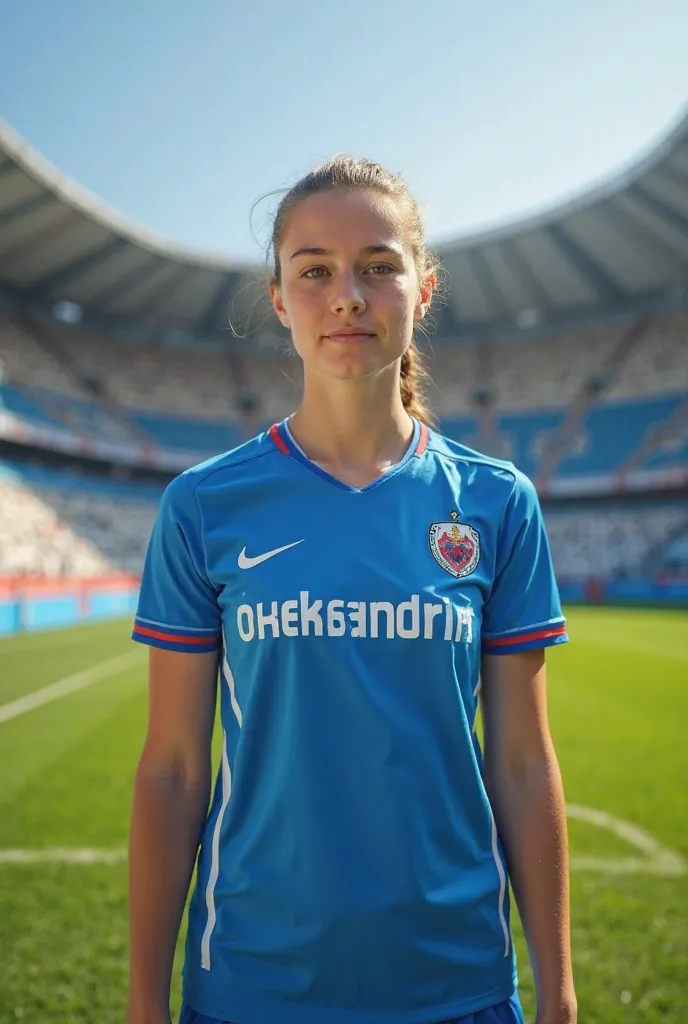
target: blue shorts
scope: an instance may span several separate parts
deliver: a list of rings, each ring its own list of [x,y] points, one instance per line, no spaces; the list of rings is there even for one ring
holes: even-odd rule
[[[441,1023],[444,1024],[524,1024],[524,1016],[517,993],[514,993],[510,999],[492,1007],[466,1016]],[[221,1021],[197,1013],[187,1005],[184,1005],[180,1014],[179,1024],[232,1024],[232,1022]]]

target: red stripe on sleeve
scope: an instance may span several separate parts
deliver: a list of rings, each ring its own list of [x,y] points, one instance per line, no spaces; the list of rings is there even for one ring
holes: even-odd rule
[[[554,637],[564,634],[566,631],[566,623],[548,629],[538,631],[527,634],[519,634],[511,636],[484,640],[484,646],[503,646],[511,644],[516,644]]]
[[[142,635],[157,639],[179,643],[187,643],[191,645],[206,644],[214,642],[219,638],[219,632],[206,637],[186,636],[169,633],[160,632],[146,627],[135,624],[134,631]]]
[[[418,456],[422,455],[426,448],[428,440],[428,428],[426,424],[422,423],[421,422],[419,439],[414,454]]]
[[[268,431],[270,437],[275,445],[282,454],[289,455],[289,450],[286,444],[280,434],[278,424],[274,424]]]

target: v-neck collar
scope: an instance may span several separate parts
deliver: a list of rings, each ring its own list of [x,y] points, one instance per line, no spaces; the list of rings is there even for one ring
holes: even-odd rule
[[[412,458],[422,455],[426,448],[428,437],[428,427],[414,418],[414,431],[408,447],[401,460],[364,486],[360,488],[348,484],[324,470],[309,458],[296,442],[288,425],[288,417],[271,427],[268,432],[271,439],[280,452],[295,459],[311,472],[333,485],[351,493],[362,493],[379,486],[403,469]]]

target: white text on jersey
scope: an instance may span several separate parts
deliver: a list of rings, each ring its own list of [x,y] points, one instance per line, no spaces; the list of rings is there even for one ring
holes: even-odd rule
[[[410,599],[396,605],[387,601],[355,601],[311,599],[308,591],[300,591],[299,598],[280,602],[260,602],[255,605],[243,604],[237,608],[237,626],[240,638],[245,642],[269,638],[307,636],[323,636],[361,638],[444,639],[448,641],[471,643],[473,636],[473,608],[452,605],[447,598],[437,602],[421,602],[419,594],[411,595]]]

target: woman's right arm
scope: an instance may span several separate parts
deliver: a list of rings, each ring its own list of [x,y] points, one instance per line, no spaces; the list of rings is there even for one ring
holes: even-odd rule
[[[130,973],[128,1024],[170,1024],[169,993],[175,947],[209,801],[211,777],[211,742],[215,708],[218,666],[218,653],[189,654],[150,648],[149,716],[147,734],[135,779],[129,855]]]

